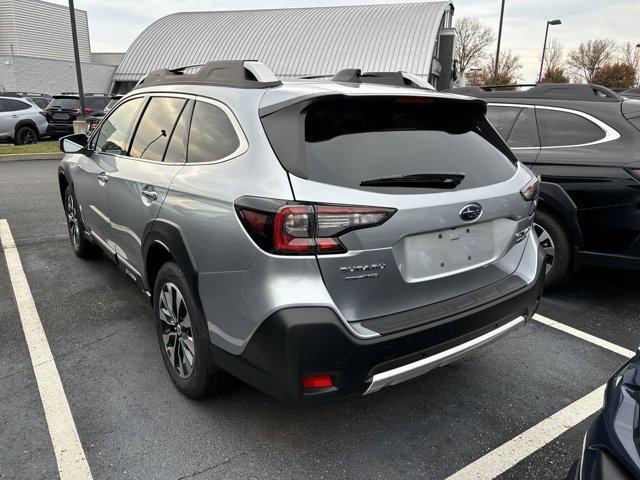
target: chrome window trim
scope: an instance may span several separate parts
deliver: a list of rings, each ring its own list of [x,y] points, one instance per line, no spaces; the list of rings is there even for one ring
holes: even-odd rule
[[[550,110],[563,112],[579,116],[593,123],[601,129],[606,134],[603,138],[595,141],[581,144],[562,145],[556,146],[524,147],[514,147],[510,150],[541,150],[563,148],[570,148],[590,146],[613,141],[619,139],[621,136],[619,132],[600,120],[586,113],[579,111],[560,107],[556,107],[536,105],[531,105],[504,103],[487,103],[488,106],[503,107],[532,108],[546,110]]]

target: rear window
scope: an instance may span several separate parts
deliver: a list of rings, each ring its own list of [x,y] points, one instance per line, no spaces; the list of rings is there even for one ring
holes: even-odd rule
[[[399,98],[345,99],[315,102],[302,113],[304,144],[296,153],[305,157],[302,168],[298,165],[288,170],[314,181],[356,189],[398,194],[429,193],[446,190],[436,186],[422,188],[414,186],[371,185],[371,181],[386,177],[421,176],[438,174],[463,175],[461,183],[454,188],[460,190],[494,184],[507,180],[514,174],[516,167],[509,157],[505,146],[501,152],[499,139],[488,140],[491,129],[481,109],[457,102],[439,102],[429,99]],[[297,128],[294,124],[280,130],[294,132]],[[268,134],[271,129],[268,120],[265,124]],[[281,156],[291,160],[291,152]],[[278,151],[277,141],[271,142]]]
[[[72,110],[80,108],[80,103],[78,98],[64,97],[62,98],[54,98],[50,103],[48,108],[55,108]]]

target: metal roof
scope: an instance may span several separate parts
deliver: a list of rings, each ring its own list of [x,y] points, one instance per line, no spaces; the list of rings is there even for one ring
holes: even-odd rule
[[[420,75],[429,75],[437,36],[444,13],[453,10],[453,4],[447,1],[416,3],[260,10],[196,12],[175,13],[162,18],[152,24],[135,39],[114,75],[114,81],[137,81],[151,70],[203,63],[213,60],[256,59],[268,65],[277,76],[285,78],[309,75],[333,73],[343,68],[354,67],[369,71],[407,71]]]

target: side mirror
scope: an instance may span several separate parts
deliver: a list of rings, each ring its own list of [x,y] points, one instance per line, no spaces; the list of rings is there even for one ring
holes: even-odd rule
[[[88,136],[83,133],[78,134],[74,134],[70,135],[60,138],[59,143],[59,147],[62,152],[67,153],[81,153],[87,150]]]

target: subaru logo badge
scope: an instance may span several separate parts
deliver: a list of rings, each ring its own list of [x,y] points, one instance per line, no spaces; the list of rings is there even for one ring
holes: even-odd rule
[[[476,220],[480,217],[482,213],[482,206],[476,203],[472,203],[465,206],[460,210],[459,214],[461,219],[465,222],[472,222]]]

